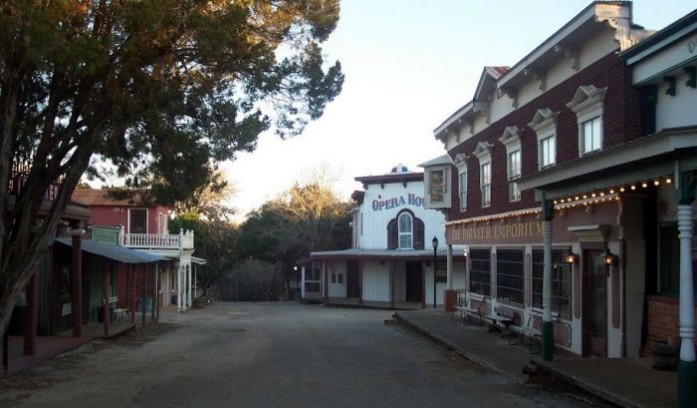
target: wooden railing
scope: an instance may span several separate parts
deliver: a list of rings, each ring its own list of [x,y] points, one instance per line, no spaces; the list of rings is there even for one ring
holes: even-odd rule
[[[126,233],[122,231],[119,237],[119,245],[131,248],[164,249],[179,249],[183,250],[194,249],[194,238],[193,231],[185,231],[181,230],[179,234],[156,234],[134,233]]]
[[[31,169],[31,164],[24,162],[14,162],[8,186],[8,193],[11,195],[18,195],[21,191],[29,176]],[[48,187],[44,195],[44,199],[48,201],[52,201],[56,199],[60,187],[63,183],[63,176],[60,176]]]

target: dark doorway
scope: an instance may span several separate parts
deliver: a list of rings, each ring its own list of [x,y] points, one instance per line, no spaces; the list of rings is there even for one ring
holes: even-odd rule
[[[347,298],[360,298],[359,272],[359,261],[349,260],[347,263]]]
[[[582,280],[583,292],[582,301],[583,299],[583,356],[607,357],[607,276],[608,272],[607,267],[604,263],[601,250],[588,250],[584,252],[584,263]]]
[[[423,272],[421,262],[406,262],[406,302],[422,302],[423,290]]]

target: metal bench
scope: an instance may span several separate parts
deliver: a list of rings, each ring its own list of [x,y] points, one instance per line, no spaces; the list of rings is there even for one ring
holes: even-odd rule
[[[525,326],[516,327],[516,331],[520,331],[520,339],[516,342],[512,342],[509,336],[509,344],[514,345],[520,344],[524,344],[525,338],[527,336],[530,342],[530,354],[539,354],[541,346],[541,334],[540,330],[536,329],[533,324],[532,317],[533,319],[533,314],[530,314],[528,318],[527,322]],[[537,351],[534,351],[534,346],[536,343],[538,346]]]

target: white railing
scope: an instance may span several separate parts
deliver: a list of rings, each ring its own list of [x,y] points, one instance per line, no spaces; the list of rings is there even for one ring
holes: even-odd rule
[[[194,249],[194,238],[193,231],[186,231],[180,230],[180,234],[156,234],[134,233],[125,233],[122,228],[119,238],[119,245],[132,248],[165,249],[178,249],[183,250]]]

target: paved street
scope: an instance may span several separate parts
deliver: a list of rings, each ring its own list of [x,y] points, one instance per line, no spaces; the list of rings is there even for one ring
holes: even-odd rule
[[[185,314],[164,314],[159,326],[113,340],[94,343],[75,352],[60,357],[37,369],[0,380],[0,407],[398,407],[588,407],[583,401],[568,396],[521,385],[500,374],[490,372],[413,333],[383,322],[392,315],[389,311],[329,308],[291,303],[218,303],[205,309],[194,310]]]

